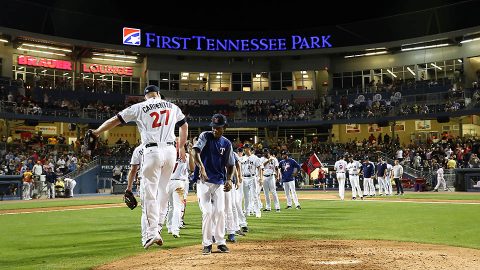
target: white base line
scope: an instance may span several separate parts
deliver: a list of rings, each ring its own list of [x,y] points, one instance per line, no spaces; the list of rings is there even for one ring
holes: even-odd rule
[[[123,206],[116,205],[114,206],[108,206],[94,207],[76,208],[56,209],[49,210],[31,211],[18,212],[6,213],[1,213],[0,216],[5,215],[27,214],[36,213],[43,213],[54,212],[73,211],[83,210],[102,209],[114,208],[125,207]]]
[[[469,205],[479,205],[480,203],[480,202],[469,202],[449,201],[411,201],[407,199],[405,200],[377,200],[379,199],[370,200],[369,201],[368,198],[364,200],[357,199],[356,201],[369,202],[374,203],[372,202],[383,203],[383,202],[390,203],[408,203],[429,204],[450,204]],[[316,199],[304,198],[304,200],[315,200],[334,201],[341,201],[338,199]],[[351,201],[346,199],[345,201]]]

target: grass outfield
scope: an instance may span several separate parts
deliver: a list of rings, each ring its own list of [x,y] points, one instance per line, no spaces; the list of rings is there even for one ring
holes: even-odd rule
[[[279,213],[271,212],[264,214],[261,219],[249,218],[250,233],[239,241],[245,241],[292,238],[297,239],[375,239],[409,241],[467,247],[480,249],[480,235],[478,227],[480,223],[480,205],[452,204],[399,203],[374,201],[301,200],[302,210],[283,210]],[[5,215],[0,215],[0,222],[2,229],[0,236],[0,269],[85,269],[121,258],[145,252],[140,244],[140,208],[133,211],[126,208],[98,209],[58,212]],[[188,204],[186,217],[187,229],[181,231],[181,238],[175,239],[169,235],[164,235],[165,243],[163,248],[172,248],[196,244],[201,250],[201,215],[197,204],[193,202]],[[112,198],[100,198],[46,201],[33,201],[2,204],[0,206],[37,206],[46,207],[64,205],[75,205],[85,202],[89,204],[118,203],[121,198],[113,195]],[[479,200],[480,194],[476,195],[451,193],[419,194],[413,193],[404,197],[459,200],[465,196]],[[235,252],[234,243],[230,248]],[[313,193],[305,191],[306,195]],[[283,208],[286,203],[282,200]]]

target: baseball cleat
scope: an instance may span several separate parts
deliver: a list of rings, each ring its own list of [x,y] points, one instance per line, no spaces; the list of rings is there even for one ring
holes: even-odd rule
[[[276,209],[276,212],[280,212],[280,209]]]
[[[243,227],[240,229],[244,232],[249,232],[249,230],[247,226]]]
[[[202,254],[204,255],[208,255],[211,254],[212,250],[212,245],[208,245],[210,246],[204,246],[202,250]]]
[[[175,238],[180,238],[180,235],[178,233],[174,233],[171,235]]]
[[[286,209],[291,209],[293,207],[291,206],[287,206]]]
[[[296,209],[300,210],[301,208],[301,206],[299,205],[295,207],[297,208]]]
[[[263,209],[264,212],[268,212],[272,210],[269,209]]]
[[[156,243],[157,244],[161,246],[163,243],[163,238],[162,240],[161,236],[156,236],[156,237],[148,239],[144,245],[144,248],[147,249],[151,246]]]
[[[352,197],[352,200],[356,200],[356,197]]]
[[[218,247],[217,247],[220,252],[223,253],[229,253],[229,250],[227,246],[225,245],[218,245]]]
[[[238,230],[237,232],[236,230],[236,234],[240,236],[246,236],[246,235],[242,230]]]

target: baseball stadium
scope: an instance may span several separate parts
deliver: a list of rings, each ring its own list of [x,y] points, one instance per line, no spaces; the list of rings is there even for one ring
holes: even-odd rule
[[[478,20],[480,1],[472,0],[295,2],[263,1],[176,3],[92,1],[8,0],[0,3],[0,269],[339,269],[407,270],[416,269],[480,269],[480,24]]]

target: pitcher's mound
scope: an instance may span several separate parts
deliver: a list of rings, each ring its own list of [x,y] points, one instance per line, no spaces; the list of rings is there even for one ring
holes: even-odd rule
[[[211,255],[202,255],[200,245],[169,250],[159,249],[155,252],[150,251],[145,254],[128,258],[99,267],[98,269],[176,269],[180,270],[189,269],[207,269],[212,270],[235,269],[283,269],[287,270],[298,269],[304,270],[313,269],[354,269],[365,270],[386,269],[390,270],[433,269],[443,270],[448,269],[478,269],[480,262],[480,250],[445,246],[387,241],[331,240],[281,240],[277,241],[251,242],[228,244],[231,253],[218,253],[215,244]]]

